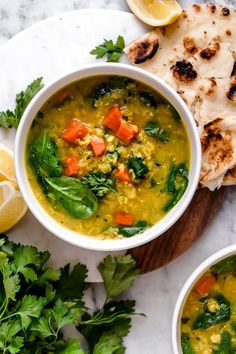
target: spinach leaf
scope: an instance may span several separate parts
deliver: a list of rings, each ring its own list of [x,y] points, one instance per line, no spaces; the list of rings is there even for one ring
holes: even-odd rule
[[[233,348],[232,341],[232,337],[230,333],[226,331],[224,331],[221,336],[221,340],[217,349],[217,350],[214,351],[214,354],[235,354],[236,352],[236,348]]]
[[[94,90],[90,93],[89,98],[90,98],[92,102],[92,106],[96,108],[102,98],[106,96],[110,96],[111,100],[116,100],[120,98],[126,99],[129,94],[129,90],[130,86],[133,82],[133,80],[129,78],[125,77],[113,76],[107,81],[99,83]],[[114,97],[111,95],[114,94]]]
[[[62,172],[62,166],[59,159],[56,143],[45,130],[42,134],[35,138],[31,144],[29,148],[30,154],[30,162],[37,176],[40,183],[44,183],[42,177],[59,177]]]
[[[185,178],[181,183],[180,187],[176,190],[173,198],[169,201],[168,201],[164,207],[164,211],[166,211],[166,212],[170,210],[177,204],[184,194],[187,188],[188,184],[188,179]]]
[[[224,259],[216,264],[211,268],[213,272],[214,273],[218,275],[223,273],[232,272],[236,270],[236,256],[232,256],[225,259]]]
[[[140,93],[139,91],[139,96],[142,103],[149,107],[157,108],[157,101],[155,97],[149,92],[145,91],[141,91]]]
[[[192,347],[190,340],[190,339],[187,334],[182,334],[181,337],[181,345],[183,353],[184,354],[196,354],[196,353]]]
[[[193,324],[193,329],[198,329],[202,328],[205,329],[217,324],[223,323],[230,319],[231,310],[230,306],[230,302],[221,294],[217,294],[214,298],[218,303],[220,307],[218,311],[214,312],[210,312],[206,306],[204,312],[200,315],[199,315]]]
[[[233,320],[230,324],[231,329],[235,334],[236,332],[236,320]]]
[[[141,220],[134,225],[132,226],[122,226],[118,228],[118,233],[126,237],[131,237],[142,232],[143,231],[148,227],[148,225],[147,221]]]
[[[105,82],[102,82],[96,87],[92,94],[93,104],[94,107],[96,107],[97,101],[98,101],[103,97],[111,93],[112,91],[112,90],[109,85]]]
[[[144,159],[140,157],[130,157],[128,160],[128,165],[129,169],[130,169],[134,172],[135,178],[136,179],[142,178],[150,171],[144,163]]]
[[[149,121],[146,125],[144,129],[148,136],[157,137],[160,141],[164,142],[168,142],[169,140],[169,135],[166,129],[161,129],[159,125],[156,121]]]
[[[80,181],[78,179],[70,177],[46,177],[45,180],[47,184],[49,192],[51,192],[57,201],[72,217],[86,219],[93,215],[96,211],[98,207],[98,202],[96,197],[94,193]],[[48,195],[50,198],[50,193]]]
[[[81,182],[89,188],[96,196],[96,197],[101,198],[105,196],[109,191],[115,192],[115,180],[114,178],[110,178],[107,174],[100,172],[90,172],[90,173],[84,176],[81,180]]]
[[[176,174],[176,170],[174,166],[175,165],[172,165],[170,171],[169,175],[167,179],[166,186],[166,191],[169,193],[171,193],[175,191],[175,186]]]
[[[169,193],[174,193],[173,198],[168,201],[165,205],[163,209],[166,212],[173,208],[176,205],[183,195],[188,185],[188,171],[187,167],[183,162],[175,167],[176,166],[172,165],[166,183],[166,191]],[[177,183],[177,176],[179,177],[180,181],[181,182]]]
[[[172,115],[172,117],[173,117],[175,121],[180,122],[181,120],[181,118],[178,112],[177,111],[172,105],[168,104],[167,106]]]
[[[180,164],[176,167],[176,173],[180,175],[180,176],[187,177],[188,177],[188,170],[186,164],[182,163]]]

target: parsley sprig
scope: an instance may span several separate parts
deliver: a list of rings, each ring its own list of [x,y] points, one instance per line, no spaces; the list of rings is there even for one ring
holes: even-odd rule
[[[42,79],[43,81],[42,77],[40,77],[31,82],[24,91],[22,91],[16,95],[16,106],[14,110],[13,111],[8,109],[8,110],[0,112],[0,126],[6,128],[17,128],[19,124],[21,118],[25,110],[29,103],[32,99],[38,92],[43,86]]]
[[[102,308],[91,314],[83,301],[84,293],[88,286],[86,279],[88,270],[85,265],[78,264],[71,268],[69,264],[61,269],[48,267],[46,263],[50,257],[49,252],[41,252],[32,246],[26,246],[9,241],[5,235],[0,235],[0,353],[13,354],[21,353],[28,354],[58,353],[63,354],[83,354],[124,353],[123,337],[127,335],[131,326],[131,317],[135,312],[135,302],[131,300],[119,300],[115,298],[131,286],[139,273],[134,260],[129,256],[120,256],[116,258],[109,256],[97,267],[103,278],[106,292],[106,299]],[[85,350],[78,339],[64,339],[62,329],[67,325],[75,325],[87,341]]]
[[[81,180],[82,183],[89,187],[89,188],[98,198],[102,198],[109,192],[114,192],[116,191],[115,186],[115,179],[110,177],[109,174],[107,174],[100,172],[90,172],[90,173],[84,176]]]
[[[95,47],[89,54],[96,55],[96,59],[100,59],[104,57],[106,54],[107,58],[107,62],[119,62],[121,56],[125,47],[125,43],[123,37],[119,35],[115,43],[111,40],[104,39],[103,43]]]

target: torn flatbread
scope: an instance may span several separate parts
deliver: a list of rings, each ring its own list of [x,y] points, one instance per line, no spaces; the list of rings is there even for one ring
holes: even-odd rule
[[[197,123],[202,143],[203,162],[202,163],[201,184],[213,190],[223,185],[236,184],[236,57],[236,10],[212,4],[203,5],[197,4],[184,11],[178,20],[169,26],[158,28],[143,36],[126,47],[125,51],[133,64],[143,68],[159,76],[176,90],[186,103],[192,112]],[[142,49],[141,62],[137,63],[138,54],[137,47]],[[144,48],[145,44],[148,49],[146,60]]]

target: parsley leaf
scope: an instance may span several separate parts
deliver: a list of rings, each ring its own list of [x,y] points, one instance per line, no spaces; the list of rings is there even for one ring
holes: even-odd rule
[[[22,299],[20,309],[16,312],[20,315],[22,323],[22,328],[27,329],[31,322],[31,317],[33,317],[38,318],[40,315],[44,305],[45,300],[41,297],[38,298],[34,295],[25,295]]]
[[[84,176],[81,180],[81,182],[87,186],[98,198],[102,198],[109,192],[115,192],[115,180],[114,178],[110,178],[109,175],[101,172],[90,172],[90,173]]]
[[[16,95],[16,106],[14,110],[15,111],[8,110],[1,112],[0,113],[0,126],[6,128],[17,128],[19,124],[21,118],[27,106],[32,99],[38,92],[43,86],[42,80],[43,78],[41,77],[39,78],[38,78],[28,85],[25,91],[22,91]]]
[[[29,280],[33,281],[37,280],[37,275],[35,271],[31,268],[27,267],[27,265],[35,265],[35,264],[39,265],[39,260],[40,256],[37,249],[35,247],[31,246],[22,246],[24,247],[19,247],[14,254],[14,261],[16,268],[16,273],[22,273],[24,276],[26,281],[29,282]]]
[[[124,291],[130,287],[138,276],[140,271],[136,267],[136,263],[134,259],[130,255],[122,256],[118,256],[114,259],[109,255],[99,264],[98,269],[101,274],[104,281],[104,284],[108,298],[113,298],[119,295]]]
[[[105,38],[103,43],[97,46],[91,52],[90,50],[90,54],[95,55],[96,55],[96,59],[100,59],[107,55],[107,62],[119,62],[121,56],[125,47],[125,43],[123,37],[119,35],[115,43],[111,40],[106,40]]]
[[[169,141],[169,134],[167,131],[167,130],[160,128],[159,124],[155,121],[149,121],[146,125],[144,129],[145,131],[148,136],[157,137],[161,142],[165,142],[164,143]]]
[[[88,286],[87,282],[86,284],[86,279],[88,271],[85,265],[79,264],[75,265],[71,272],[70,271],[70,265],[68,264],[62,269],[61,270],[61,276],[59,282],[57,286],[57,296],[61,298],[61,299],[65,299],[72,298],[77,300],[81,300],[83,296],[84,292]]]

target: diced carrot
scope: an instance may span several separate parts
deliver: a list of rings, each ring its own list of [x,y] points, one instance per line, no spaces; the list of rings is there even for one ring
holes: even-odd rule
[[[75,156],[71,156],[67,158],[65,162],[65,168],[64,172],[66,176],[70,176],[77,175],[79,170],[78,161],[76,157]]]
[[[56,101],[60,104],[61,104],[67,99],[71,96],[71,92],[67,89],[64,89],[60,92],[59,93],[56,98]]]
[[[103,138],[97,136],[93,136],[90,142],[93,152],[96,157],[101,156],[104,152],[106,148],[105,142]]]
[[[122,120],[118,130],[116,133],[116,136],[127,144],[129,144],[134,138],[137,134],[138,133],[138,129],[136,125],[133,125],[123,120]]]
[[[115,132],[119,129],[120,123],[121,125],[122,114],[118,105],[117,105],[113,107],[112,107],[110,111],[108,113],[104,118],[103,121],[103,125],[104,125],[111,130]]]
[[[207,293],[213,286],[216,282],[216,278],[212,275],[208,275],[204,277],[196,287],[195,289],[196,291],[199,295],[203,295]]]
[[[116,212],[114,218],[115,223],[117,224],[129,226],[133,225],[134,221],[134,218],[132,214],[129,214],[121,212]]]
[[[75,143],[77,139],[79,139],[83,138],[87,134],[89,130],[87,126],[83,124],[80,120],[76,119],[73,119],[70,123],[63,131],[61,135],[62,139],[69,143]]]
[[[118,168],[118,169],[115,174],[116,177],[122,182],[127,182],[132,183],[132,178],[130,174],[126,168]]]

